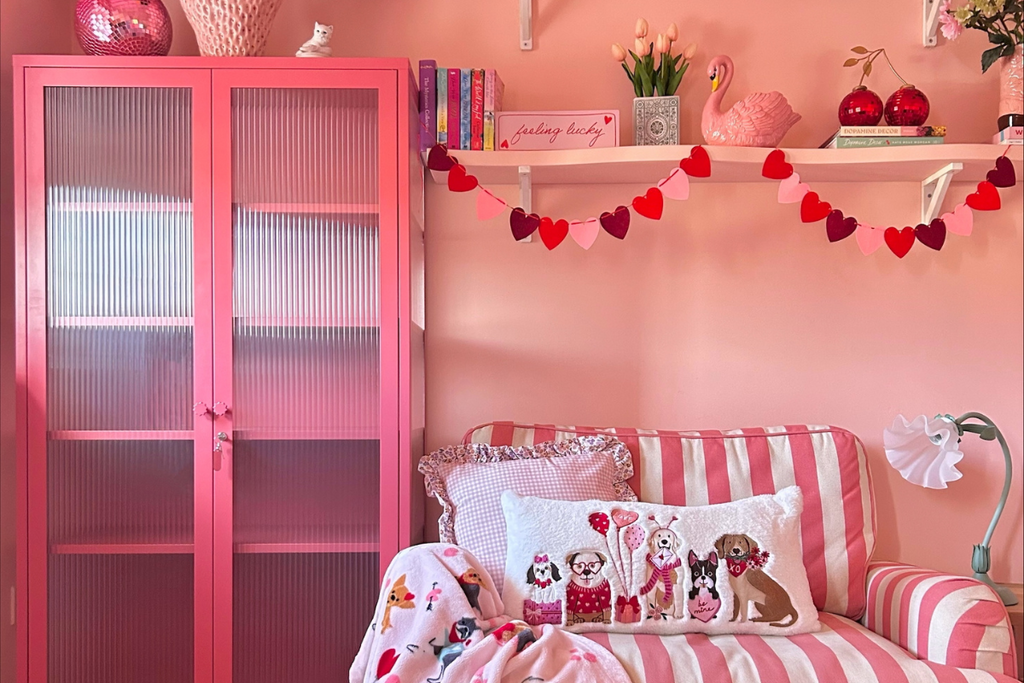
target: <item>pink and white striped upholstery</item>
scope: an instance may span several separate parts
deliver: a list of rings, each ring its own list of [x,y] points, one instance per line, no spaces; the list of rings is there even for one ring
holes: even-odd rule
[[[851,620],[839,616],[821,613],[822,630],[816,633],[784,637],[775,636],[731,635],[708,636],[701,634],[670,636],[615,634],[588,634],[588,638],[608,649],[619,659],[635,683],[745,683],[757,681],[764,683],[982,683],[1014,683],[1014,679],[1008,675],[945,665],[919,659],[882,637]]]
[[[920,658],[936,663],[1014,676],[1017,672],[1012,631],[1006,611],[997,595],[987,586],[970,578],[950,575],[898,563],[880,562],[871,564],[868,576],[867,593],[868,601],[863,623],[870,629]]]
[[[463,442],[521,446],[591,434],[613,434],[626,444],[633,456],[634,474],[629,483],[642,501],[678,505],[700,505],[721,503],[779,490],[794,483],[802,488],[805,509],[801,519],[804,560],[816,608],[858,620],[864,611],[867,564],[874,548],[873,500],[865,454],[858,438],[844,429],[824,426],[794,426],[718,431],[681,432],[677,431],[519,425],[508,422],[494,422],[469,430]]]

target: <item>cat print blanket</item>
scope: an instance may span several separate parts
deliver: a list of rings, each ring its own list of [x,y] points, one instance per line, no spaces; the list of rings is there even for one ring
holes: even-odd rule
[[[614,656],[591,641],[549,625],[534,628],[505,616],[502,602],[489,577],[472,554],[449,544],[426,544],[407,549],[397,554],[386,573],[374,616],[350,671],[350,683],[521,683],[525,680],[547,683],[630,683],[630,679]]]

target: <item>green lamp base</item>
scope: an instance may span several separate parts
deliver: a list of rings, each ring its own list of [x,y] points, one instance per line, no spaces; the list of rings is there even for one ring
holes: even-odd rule
[[[1012,606],[1018,604],[1019,601],[1013,591],[1007,587],[996,584],[991,580],[987,573],[975,573],[974,578],[990,586],[1000,597],[1004,606]]]

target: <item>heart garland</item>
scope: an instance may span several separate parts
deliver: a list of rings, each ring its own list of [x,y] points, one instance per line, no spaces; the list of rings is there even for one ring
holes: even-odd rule
[[[447,186],[451,192],[467,192],[477,188],[476,207],[478,220],[484,221],[497,217],[510,207],[509,226],[515,240],[520,241],[539,231],[540,239],[549,250],[553,250],[569,237],[585,250],[593,246],[602,228],[610,235],[619,239],[624,239],[630,227],[630,208],[620,205],[610,212],[602,212],[599,218],[590,218],[584,221],[557,219],[526,212],[522,207],[512,207],[478,182],[454,156],[450,155],[445,145],[437,144],[428,151],[426,163],[429,170],[448,173]],[[705,149],[695,145],[688,157],[681,160],[678,168],[641,195],[634,197],[630,205],[637,214],[651,220],[661,220],[664,209],[664,199],[685,200],[689,197],[689,177],[709,177],[711,173],[711,160]]]
[[[806,183],[800,182],[800,176],[785,159],[785,152],[776,148],[767,155],[762,168],[762,175],[767,178],[780,180],[777,199],[780,204],[800,203],[800,216],[803,223],[814,223],[825,219],[827,240],[837,242],[855,234],[858,247],[864,255],[871,255],[884,243],[900,260],[906,256],[916,241],[936,251],[942,250],[948,233],[969,237],[973,229],[973,211],[993,211],[1001,208],[1001,199],[997,188],[1009,188],[1016,185],[1016,173],[1012,162],[1003,154],[995,160],[994,168],[987,173],[986,179],[978,183],[976,191],[968,195],[963,203],[927,224],[901,228],[889,227],[884,229],[859,222],[820,198]]]

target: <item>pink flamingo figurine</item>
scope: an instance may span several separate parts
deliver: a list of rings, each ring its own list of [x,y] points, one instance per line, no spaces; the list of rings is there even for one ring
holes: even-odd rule
[[[777,92],[751,94],[724,113],[719,108],[732,79],[734,64],[728,56],[720,55],[711,60],[707,71],[712,83],[712,92],[703,110],[701,126],[705,142],[712,145],[767,147],[776,147],[788,131],[802,117],[795,113],[783,95]]]

